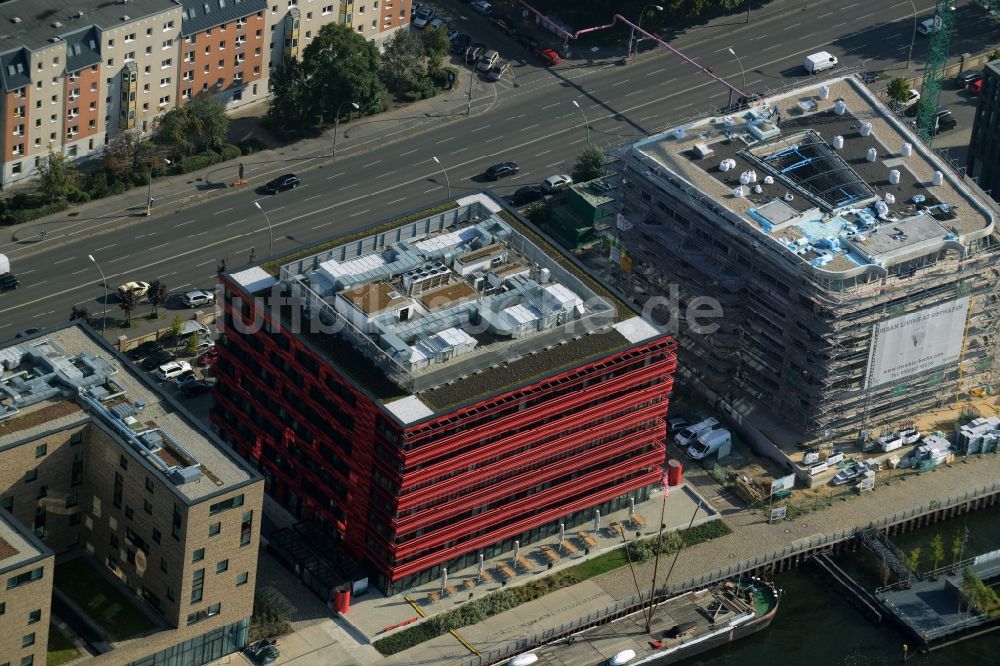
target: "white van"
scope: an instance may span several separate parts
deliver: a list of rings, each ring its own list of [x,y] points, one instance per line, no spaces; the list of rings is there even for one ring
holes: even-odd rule
[[[701,460],[720,452],[723,448],[731,445],[731,434],[729,430],[725,429],[715,429],[702,434],[695,443],[688,448],[687,455],[694,460]],[[728,454],[727,450],[724,455]]]
[[[838,59],[833,55],[825,51],[806,56],[804,63],[805,70],[810,74],[816,74],[823,71],[834,68],[838,63]]]
[[[691,425],[679,431],[674,437],[675,443],[683,448],[691,445],[701,434],[716,428],[720,425],[718,420],[712,416],[700,422],[692,425]]]

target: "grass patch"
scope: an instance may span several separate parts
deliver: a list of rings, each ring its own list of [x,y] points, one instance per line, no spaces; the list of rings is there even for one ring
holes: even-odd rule
[[[83,656],[82,652],[76,648],[73,644],[54,624],[50,624],[48,636],[46,666],[60,666]]]
[[[522,586],[501,589],[476,600],[470,601],[456,609],[432,616],[425,621],[390,636],[375,641],[373,645],[380,653],[387,656],[396,654],[451,630],[482,622],[491,617],[554,591],[627,565],[628,561],[624,548],[618,548],[546,577],[533,580]],[[690,546],[731,533],[731,529],[719,519],[689,529],[666,533],[662,536],[668,544]],[[640,559],[646,559],[647,553],[652,551],[655,538],[640,540],[641,548]]]
[[[123,640],[155,628],[154,624],[148,619],[124,593],[103,578],[87,559],[82,557],[67,562],[56,567],[54,584],[95,621],[116,641]]]

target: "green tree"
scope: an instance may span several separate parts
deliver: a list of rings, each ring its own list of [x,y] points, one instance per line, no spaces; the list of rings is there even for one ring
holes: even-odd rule
[[[269,121],[280,128],[291,128],[304,127],[308,125],[309,82],[302,64],[298,61],[293,59],[287,59],[275,66],[270,78],[272,89],[271,101],[267,114]]]
[[[594,145],[587,145],[579,155],[571,173],[574,182],[585,182],[602,176],[606,173],[604,166],[607,161],[607,157],[602,148]]]
[[[119,306],[124,313],[126,318],[124,323],[126,327],[131,326],[131,315],[141,299],[136,291],[130,291],[128,292],[123,292],[118,294],[119,302]]]
[[[909,551],[906,562],[907,569],[916,574],[920,566],[921,551],[921,547],[915,547]]]
[[[440,71],[445,54],[448,52],[450,44],[444,29],[430,29],[423,32],[423,51],[428,60],[428,69],[429,73],[434,74]]]
[[[187,355],[192,357],[196,355],[198,350],[198,339],[197,334],[193,333],[187,337],[186,348]]]
[[[339,24],[328,24],[323,26],[303,53],[303,69],[307,85],[307,113],[313,124],[323,124],[332,123],[341,104],[353,102],[358,104],[363,112],[371,113],[382,111],[386,104],[386,89],[379,75],[379,49],[350,26]]]
[[[185,107],[189,120],[190,132],[194,134],[203,150],[221,151],[226,142],[230,122],[223,103],[207,90],[196,95]]]
[[[933,563],[933,569],[937,569],[941,561],[945,560],[945,548],[943,538],[939,532],[933,538],[930,545],[931,549],[931,555]]]
[[[129,183],[145,183],[147,178],[147,170],[151,169],[154,174],[161,172],[163,167],[163,149],[152,142],[143,138],[139,130],[123,132],[117,135],[106,148],[102,156],[102,160],[106,171],[116,180]],[[153,131],[154,137],[158,129],[158,122]]]
[[[176,338],[179,337],[180,333],[183,323],[181,317],[176,314],[171,323],[170,328],[171,337],[176,341]]]
[[[160,144],[168,147],[173,157],[182,157],[194,154],[197,150],[195,144],[189,139],[190,123],[190,118],[187,107],[175,107],[161,117],[155,141]]]
[[[154,280],[149,283],[149,288],[147,292],[147,298],[152,307],[151,318],[158,318],[158,306],[165,302],[168,297],[168,291],[166,286],[161,280]]]
[[[956,533],[951,544],[951,548],[950,549],[952,557],[952,570],[954,570],[962,553],[963,547],[963,540],[960,534]]]
[[[82,305],[74,305],[71,310],[70,321],[83,321],[89,325],[93,325],[93,317],[86,306]]]
[[[408,90],[421,78],[425,76],[424,61],[424,48],[413,32],[408,30],[397,30],[386,43],[380,58],[380,74],[387,87],[399,96]]]
[[[908,79],[904,78],[895,78],[887,85],[887,94],[890,99],[901,103],[907,100],[911,87]]]
[[[67,160],[65,156],[60,153],[55,153],[50,149],[48,155],[41,159],[38,166],[39,173],[38,188],[39,193],[46,197],[51,202],[66,198],[69,193],[76,189],[77,181],[77,170]]]

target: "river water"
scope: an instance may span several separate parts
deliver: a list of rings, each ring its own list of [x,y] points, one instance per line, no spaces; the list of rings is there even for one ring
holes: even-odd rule
[[[774,580],[784,593],[777,616],[769,628],[728,646],[722,647],[684,662],[685,666],[755,666],[759,664],[770,666],[863,666],[871,664],[899,664],[903,662],[903,643],[910,642],[890,620],[877,627],[870,623],[844,599],[828,587],[824,578],[809,564],[779,575]],[[1000,548],[1000,507],[993,507],[893,538],[893,542],[906,552],[915,547],[921,547],[923,554],[921,570],[932,569],[929,555],[931,539],[940,532],[949,553],[953,537],[967,526],[969,531],[965,557]],[[967,640],[925,655],[917,654],[911,645],[907,663],[922,666],[982,666],[1000,664],[1000,630],[979,638]],[[866,550],[835,556],[838,564],[872,589],[879,584],[877,560]]]

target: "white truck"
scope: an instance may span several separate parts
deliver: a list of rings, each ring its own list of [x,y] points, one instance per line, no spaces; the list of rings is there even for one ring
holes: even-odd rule
[[[838,63],[837,57],[825,51],[822,51],[817,53],[806,56],[804,63],[805,70],[810,74],[816,74],[823,71],[834,68]]]
[[[10,272],[10,260],[4,255],[0,253],[0,292],[16,289],[19,285],[19,281],[14,274]]]
[[[942,20],[937,16],[929,18],[919,23],[916,30],[923,35],[930,35],[940,30],[942,26]]]
[[[731,448],[731,434],[729,430],[725,429],[715,429],[702,433],[697,440],[687,449],[687,455],[694,460],[701,460],[713,455],[718,454],[720,458],[729,455]]]
[[[681,430],[674,436],[674,440],[677,445],[683,448],[687,447],[693,443],[701,434],[716,428],[720,425],[718,420],[712,416],[702,421],[689,426]]]

